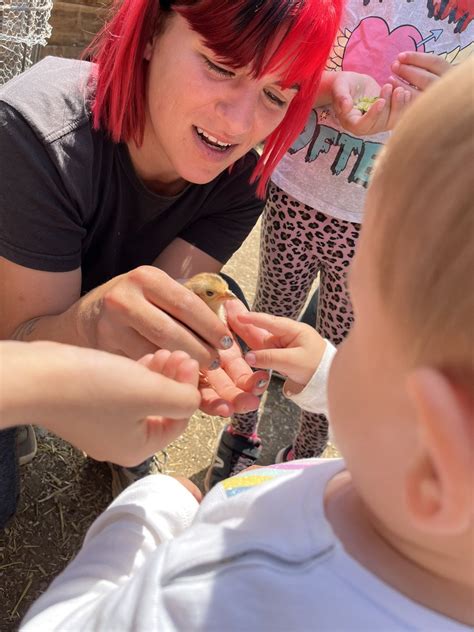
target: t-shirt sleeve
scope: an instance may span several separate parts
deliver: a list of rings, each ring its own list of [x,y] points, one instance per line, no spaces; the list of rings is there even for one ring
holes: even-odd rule
[[[97,518],[88,531],[82,548],[72,562],[30,609],[21,625],[21,630],[30,631],[99,630],[154,629],[138,623],[145,579],[145,594],[150,597],[146,569],[152,559],[159,556],[161,546],[189,528],[199,507],[197,500],[175,479],[162,475],[144,477],[122,492],[104,512]],[[145,611],[152,606],[148,602]],[[152,620],[148,614],[145,619]]]
[[[180,237],[224,264],[241,245],[254,226],[263,210],[265,200],[259,199],[255,193],[256,185],[249,183],[250,179],[258,158],[256,153],[252,151],[235,164],[231,171],[221,174],[214,190],[207,200],[207,211],[199,217],[182,231]]]
[[[81,266],[81,246],[86,230],[77,204],[69,193],[65,182],[61,175],[60,163],[53,155],[47,141],[39,138],[31,127],[17,111],[4,102],[0,102],[0,161],[1,165],[0,194],[0,255],[13,262],[23,266],[40,270],[58,272],[73,270]]]

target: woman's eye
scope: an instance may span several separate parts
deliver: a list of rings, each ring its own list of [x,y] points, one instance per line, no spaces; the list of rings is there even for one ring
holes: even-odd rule
[[[218,66],[208,59],[209,58],[203,57],[204,61],[207,67],[214,73],[222,77],[224,77],[229,78],[234,76],[234,73],[219,66]]]
[[[286,101],[282,99],[277,96],[272,92],[267,90],[265,90],[265,94],[269,101],[280,108],[284,107],[287,103]]]
[[[206,294],[209,298],[210,297],[214,296],[214,292],[209,290],[207,292],[206,290]]]

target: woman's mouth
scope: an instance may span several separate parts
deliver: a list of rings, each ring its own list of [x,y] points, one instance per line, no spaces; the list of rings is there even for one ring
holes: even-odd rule
[[[228,151],[236,145],[224,142],[219,140],[202,129],[202,128],[194,126],[195,131],[203,143],[208,147],[218,152],[223,153]]]

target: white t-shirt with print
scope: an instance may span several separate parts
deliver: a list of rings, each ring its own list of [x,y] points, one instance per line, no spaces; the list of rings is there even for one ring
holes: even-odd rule
[[[392,73],[391,65],[399,53],[405,51],[428,52],[442,57],[453,63],[459,63],[474,52],[474,0],[361,0],[348,0],[344,17],[327,68],[334,71],[346,70],[372,75],[382,86]],[[321,107],[313,111],[302,133],[281,161],[272,177],[273,182],[299,201],[336,218],[361,223],[366,189],[377,155],[389,135],[385,133],[367,137],[357,137],[344,131],[335,117],[331,107]]]

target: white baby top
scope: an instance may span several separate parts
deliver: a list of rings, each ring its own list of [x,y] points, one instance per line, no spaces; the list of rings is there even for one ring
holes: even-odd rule
[[[161,475],[146,477],[125,490],[93,524],[78,555],[30,610],[20,629],[24,632],[169,632],[266,632],[347,631],[382,632],[402,631],[467,632],[468,628],[419,605],[385,584],[347,554],[333,532],[324,514],[323,495],[328,480],[344,467],[342,460],[312,460],[287,463],[247,472],[228,479],[214,488],[199,507],[194,498],[174,479]]]

